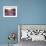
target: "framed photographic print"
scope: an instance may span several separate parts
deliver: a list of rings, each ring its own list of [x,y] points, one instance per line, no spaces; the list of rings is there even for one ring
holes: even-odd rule
[[[17,6],[3,6],[3,17],[17,17]]]

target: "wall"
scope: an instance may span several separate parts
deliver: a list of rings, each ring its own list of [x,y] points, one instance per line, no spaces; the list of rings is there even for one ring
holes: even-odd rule
[[[18,33],[17,28],[18,19],[16,18],[4,18],[3,15],[3,6],[16,6],[17,5],[18,7],[18,0],[0,0],[0,5],[1,3],[0,8],[0,44],[7,44],[9,42],[8,37],[9,33],[12,32],[16,32],[16,36],[18,34],[17,31]],[[17,38],[18,39],[17,37],[15,43],[19,43],[18,42]]]
[[[8,37],[9,32],[12,32],[10,31],[15,32],[16,32],[16,35],[18,31],[17,26],[19,24],[46,24],[46,0],[0,0],[0,44],[7,44],[8,42],[7,35]],[[8,6],[6,5],[10,6],[9,5],[13,6],[11,5],[16,6],[17,4],[18,8],[18,14],[17,12],[18,16],[17,18],[5,18],[1,17],[3,16],[3,6]],[[18,43],[17,39],[16,38],[16,43]]]

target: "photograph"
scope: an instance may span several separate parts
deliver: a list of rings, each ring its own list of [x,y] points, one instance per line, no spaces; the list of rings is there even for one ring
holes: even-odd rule
[[[3,9],[3,17],[17,17],[17,6],[4,6]]]

